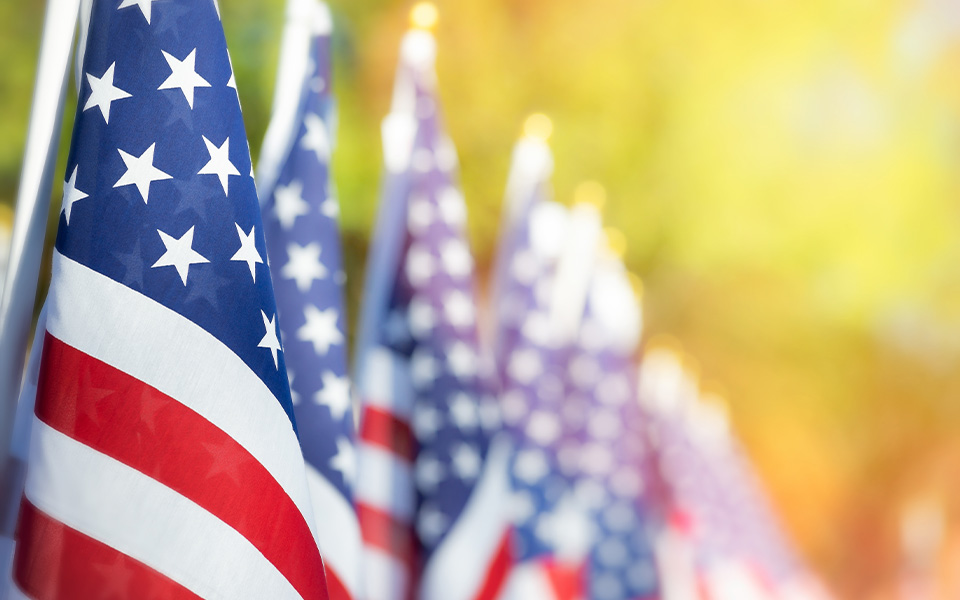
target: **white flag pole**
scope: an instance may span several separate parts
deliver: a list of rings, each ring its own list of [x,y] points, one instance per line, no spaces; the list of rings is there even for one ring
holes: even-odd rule
[[[77,24],[80,0],[48,0],[21,175],[13,230],[9,265],[0,302],[0,470],[1,482],[6,482],[12,429],[30,331],[46,225],[53,173],[55,167],[71,51]]]

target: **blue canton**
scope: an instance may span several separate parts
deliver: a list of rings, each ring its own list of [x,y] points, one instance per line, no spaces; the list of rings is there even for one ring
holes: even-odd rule
[[[330,34],[312,37],[310,69],[303,82],[302,97],[295,120],[297,124],[287,157],[280,168],[276,184],[271,190],[264,190],[264,225],[280,316],[280,324],[295,413],[300,431],[305,459],[349,499],[354,474],[353,425],[345,345],[344,276],[338,222],[338,204],[331,191],[329,159],[332,148],[331,122],[334,111],[331,93]]]
[[[96,0],[93,7],[66,181],[56,246],[58,252],[150,298],[189,319],[228,346],[269,387],[293,422],[293,412],[279,339],[273,290],[265,261],[266,250],[244,126],[218,10],[213,0],[177,0],[137,3]]]

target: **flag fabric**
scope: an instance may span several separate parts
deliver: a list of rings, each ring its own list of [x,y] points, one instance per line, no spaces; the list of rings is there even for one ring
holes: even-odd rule
[[[355,475],[354,422],[347,369],[342,254],[337,218],[338,206],[329,177],[334,111],[331,89],[331,19],[327,6],[314,0],[298,0],[288,4],[275,107],[258,178],[263,202],[264,229],[279,314],[279,321],[294,410],[305,460],[320,549],[325,558],[330,598],[345,599],[357,597],[360,584],[360,532],[351,494]],[[284,70],[296,69],[285,78]]]
[[[504,380],[504,359],[516,344],[521,322],[530,308],[527,287],[535,276],[537,258],[531,246],[539,248],[557,238],[550,232],[562,230],[566,212],[551,200],[550,178],[553,170],[552,154],[546,140],[525,133],[514,147],[501,219],[499,241],[491,288],[492,314],[489,320],[494,354],[500,382]],[[535,222],[541,227],[535,232],[530,231],[532,212],[540,213]],[[558,248],[548,247],[542,249],[549,255],[557,255]],[[537,236],[536,244],[530,236]]]
[[[12,563],[15,547],[14,535],[23,492],[30,444],[30,436],[39,380],[39,370],[46,327],[46,305],[44,305],[39,316],[31,348],[18,399],[11,442],[7,487],[0,492],[0,550],[0,599],[6,600],[12,592]]]
[[[245,131],[216,3],[211,0],[148,2],[96,0],[93,5],[56,243],[25,488],[19,517],[14,565],[15,595],[36,598],[327,598],[326,586],[286,373]]]
[[[473,260],[466,240],[464,200],[455,182],[456,154],[442,124],[436,92],[434,67],[435,43],[430,33],[415,29],[403,39],[392,110],[384,123],[384,145],[387,179],[368,264],[366,293],[358,338],[357,378],[362,406],[358,439],[358,472],[356,499],[364,546],[364,596],[370,600],[405,599],[481,600],[496,597],[509,562],[506,465],[509,449],[492,437],[500,423],[491,384],[492,372],[478,345]]]
[[[510,472],[513,501],[515,560],[507,585],[507,599],[537,598],[563,600],[584,597],[589,555],[594,533],[589,507],[575,489],[578,469],[564,459],[578,454],[579,446],[566,411],[569,388],[568,368],[572,345],[556,334],[561,328],[553,313],[559,289],[564,286],[560,265],[564,240],[575,246],[576,235],[571,235],[570,217],[562,207],[539,196],[532,199],[515,224],[515,237],[501,264],[507,273],[503,292],[508,300],[498,358],[503,377],[501,402],[504,422],[516,449]],[[559,292],[568,298],[579,292],[567,289]]]
[[[639,304],[623,265],[617,257],[606,253],[598,259],[591,282],[579,336],[571,359],[569,372],[574,392],[566,401],[578,446],[577,453],[563,456],[572,463],[566,468],[579,470],[577,489],[590,508],[594,527],[594,537],[587,578],[587,596],[597,600],[651,600],[661,597],[654,547],[655,527],[647,489],[650,481],[652,455],[647,436],[647,417],[637,400],[637,374],[635,353],[640,339],[642,322]]]
[[[668,523],[673,535],[684,538],[691,551],[692,571],[700,595],[709,600],[787,598],[825,598],[826,594],[797,557],[780,528],[743,449],[730,432],[726,417],[712,404],[701,401],[696,384],[684,371],[677,358],[668,350],[656,349],[645,354],[641,379],[643,403],[649,407],[655,435],[660,472],[667,489]]]

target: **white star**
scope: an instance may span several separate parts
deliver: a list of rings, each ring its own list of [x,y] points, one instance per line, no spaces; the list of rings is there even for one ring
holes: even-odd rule
[[[67,226],[69,222],[73,204],[78,201],[88,197],[88,194],[81,191],[76,188],[76,181],[78,173],[78,166],[77,164],[69,179],[65,181],[63,186],[62,211],[65,215]]]
[[[417,348],[411,358],[410,367],[412,381],[416,387],[421,389],[429,385],[436,379],[438,372],[437,360],[430,351],[421,348]]]
[[[460,430],[475,429],[478,423],[478,410],[476,402],[470,395],[463,392],[456,393],[450,403],[449,408],[452,420]]]
[[[413,154],[411,162],[414,170],[421,173],[425,173],[429,171],[433,168],[434,161],[432,151],[428,148],[418,148]]]
[[[330,459],[330,467],[335,470],[340,472],[346,482],[347,486],[351,486],[354,480],[356,471],[356,454],[353,446],[346,437],[338,437],[336,441],[337,453]]]
[[[523,348],[513,352],[508,365],[508,374],[514,379],[522,384],[529,384],[541,374],[543,370],[543,366],[541,361],[539,352],[532,348]]]
[[[334,419],[339,420],[343,418],[350,406],[350,386],[349,379],[345,376],[339,377],[334,373],[330,371],[325,371],[322,375],[322,387],[315,395],[315,400],[318,404],[328,407]]]
[[[211,159],[202,167],[198,174],[213,174],[218,177],[223,188],[225,195],[228,195],[228,175],[240,176],[239,172],[229,159],[229,137],[226,138],[222,145],[218,147],[204,136],[203,139]]]
[[[428,249],[418,244],[413,244],[410,249],[407,256],[405,265],[407,278],[413,286],[418,287],[424,284],[431,278],[435,271],[435,259]]]
[[[337,198],[331,195],[320,204],[320,212],[325,216],[331,219],[336,219],[339,215],[339,202]]]
[[[412,234],[417,235],[423,234],[433,222],[435,218],[435,213],[434,208],[430,201],[426,197],[417,195],[410,199],[407,215],[407,220],[408,228]]]
[[[600,365],[594,358],[588,355],[582,355],[573,359],[570,366],[570,375],[573,382],[579,388],[584,390],[592,388],[598,381],[601,375]]]
[[[605,475],[609,473],[613,470],[615,460],[610,450],[604,446],[598,443],[592,443],[584,446],[579,453],[579,460],[581,469],[586,473],[593,475]]]
[[[531,311],[525,319],[521,328],[521,332],[525,338],[537,346],[550,346],[554,338],[554,332],[549,314],[543,311]]]
[[[536,526],[536,536],[556,548],[558,558],[569,560],[580,559],[585,556],[591,546],[595,534],[594,527],[582,508],[578,506],[571,496],[565,496],[560,501],[553,512],[541,515]]]
[[[116,63],[115,61],[107,69],[102,76],[98,78],[89,73],[86,74],[91,91],[83,110],[85,111],[95,106],[99,108],[106,123],[109,122],[111,103],[116,100],[131,97],[131,94],[113,85],[114,77],[114,71]]]
[[[301,182],[294,180],[289,185],[285,186],[278,185],[274,193],[274,201],[275,199],[274,211],[283,228],[288,230],[292,227],[298,216],[306,215],[309,211],[309,205],[303,200],[302,196],[303,186]]]
[[[275,368],[278,368],[278,353],[282,348],[278,336],[278,327],[276,324],[276,315],[269,319],[266,316],[265,312],[261,310],[262,319],[265,329],[265,334],[258,344],[258,348],[265,348],[270,350],[275,364]]]
[[[560,420],[555,413],[540,410],[532,413],[527,423],[526,432],[531,439],[541,445],[546,446],[551,444],[559,439],[561,432],[561,424]]]
[[[138,157],[119,149],[118,150],[127,170],[113,186],[115,188],[130,185],[135,185],[145,203],[148,203],[150,184],[155,181],[170,179],[173,177],[153,166],[155,143],[152,144]]]
[[[512,276],[521,283],[529,285],[534,283],[540,270],[540,260],[534,253],[528,250],[524,250],[516,253],[510,266]]]
[[[442,418],[439,412],[431,406],[423,406],[414,411],[412,420],[413,428],[418,439],[425,440],[432,440],[442,424]]]
[[[173,237],[161,231],[157,230],[166,249],[165,253],[153,264],[152,268],[167,266],[175,267],[184,285],[186,285],[190,265],[208,263],[207,259],[191,248],[194,235],[194,227],[192,226],[178,239]]]
[[[234,69],[232,65],[232,59],[228,52],[228,60],[230,67],[231,75],[226,85],[232,88],[237,92],[237,88],[235,78],[235,74]]]
[[[532,485],[538,482],[549,473],[550,468],[542,451],[538,449],[524,449],[517,453],[513,468],[514,473],[517,478],[526,483]]]
[[[588,431],[594,437],[600,439],[611,439],[617,437],[620,432],[621,422],[619,415],[613,411],[606,410],[597,412],[590,417],[588,423]]]
[[[194,103],[194,93],[196,87],[210,87],[209,83],[195,72],[196,47],[181,61],[165,51],[161,51],[171,70],[171,74],[167,78],[158,88],[158,90],[171,89],[180,89],[192,110]]]
[[[152,2],[157,0],[123,0],[119,6],[118,10],[132,6],[136,6],[140,9],[148,24],[151,22]]]
[[[454,239],[445,243],[441,249],[440,256],[444,269],[453,277],[464,277],[470,275],[473,265],[473,261],[466,243],[458,239]]]
[[[481,462],[481,458],[477,450],[468,444],[460,444],[452,454],[452,461],[453,469],[462,480],[471,480],[476,478],[480,471]]]
[[[474,323],[474,309],[473,302],[469,296],[462,291],[456,290],[447,295],[444,305],[445,314],[450,324],[456,328],[463,328],[468,327]]]
[[[466,343],[458,342],[448,349],[447,357],[449,368],[454,376],[460,378],[467,377],[475,374],[477,367],[477,355]]]
[[[407,317],[410,330],[413,336],[419,338],[423,338],[431,332],[436,323],[436,311],[430,302],[419,296],[415,296],[411,301],[409,305]]]
[[[255,238],[254,234],[255,226],[252,226],[249,234],[245,234],[237,222],[235,224],[240,240],[241,245],[239,250],[232,256],[231,261],[242,261],[247,263],[254,282],[255,284],[256,274],[255,265],[264,263],[255,245]]]
[[[508,509],[514,523],[523,523],[530,519],[537,511],[536,503],[529,491],[518,491],[510,496]]]
[[[430,455],[425,453],[421,453],[416,462],[415,469],[415,476],[418,488],[423,492],[432,493],[442,481],[444,477],[445,471],[443,463]]]
[[[623,497],[632,498],[638,497],[642,491],[644,486],[642,477],[637,473],[626,467],[617,469],[610,478],[610,486],[612,491],[619,496]]]
[[[326,126],[323,120],[317,115],[309,112],[304,119],[304,124],[306,128],[306,132],[301,139],[301,148],[315,152],[318,162],[325,163],[329,159],[330,153],[330,141]]]
[[[337,326],[338,312],[334,307],[322,311],[311,305],[306,305],[304,312],[306,323],[297,330],[297,338],[302,341],[312,342],[316,354],[325,355],[329,350],[330,346],[343,343],[344,338]]]
[[[417,531],[422,539],[428,544],[434,543],[446,530],[448,526],[448,519],[443,513],[429,505],[424,505],[420,510],[417,521]]]
[[[466,212],[465,203],[462,195],[456,188],[448,187],[441,192],[438,200],[438,204],[441,216],[445,222],[454,227],[460,227],[466,222]]]
[[[291,396],[292,405],[296,406],[300,404],[301,400],[299,393],[295,391],[294,387],[294,383],[295,375],[294,371],[288,367],[287,370],[288,380]]]
[[[313,242],[303,247],[295,243],[290,243],[287,248],[288,261],[281,270],[282,278],[295,280],[299,292],[305,293],[309,291],[314,280],[320,280],[327,276],[328,272],[320,260],[321,248],[319,243]]]
[[[605,404],[610,405],[621,405],[629,399],[631,391],[630,384],[626,377],[622,375],[609,375],[601,380],[597,385],[596,391],[598,399]]]

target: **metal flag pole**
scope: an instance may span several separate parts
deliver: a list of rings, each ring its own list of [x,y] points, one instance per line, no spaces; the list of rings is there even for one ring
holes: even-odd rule
[[[6,482],[12,430],[32,318],[48,212],[48,200],[51,195],[53,171],[55,167],[71,52],[79,14],[80,0],[48,0],[20,180],[12,238],[9,265],[0,302],[0,478],[0,482]]]

